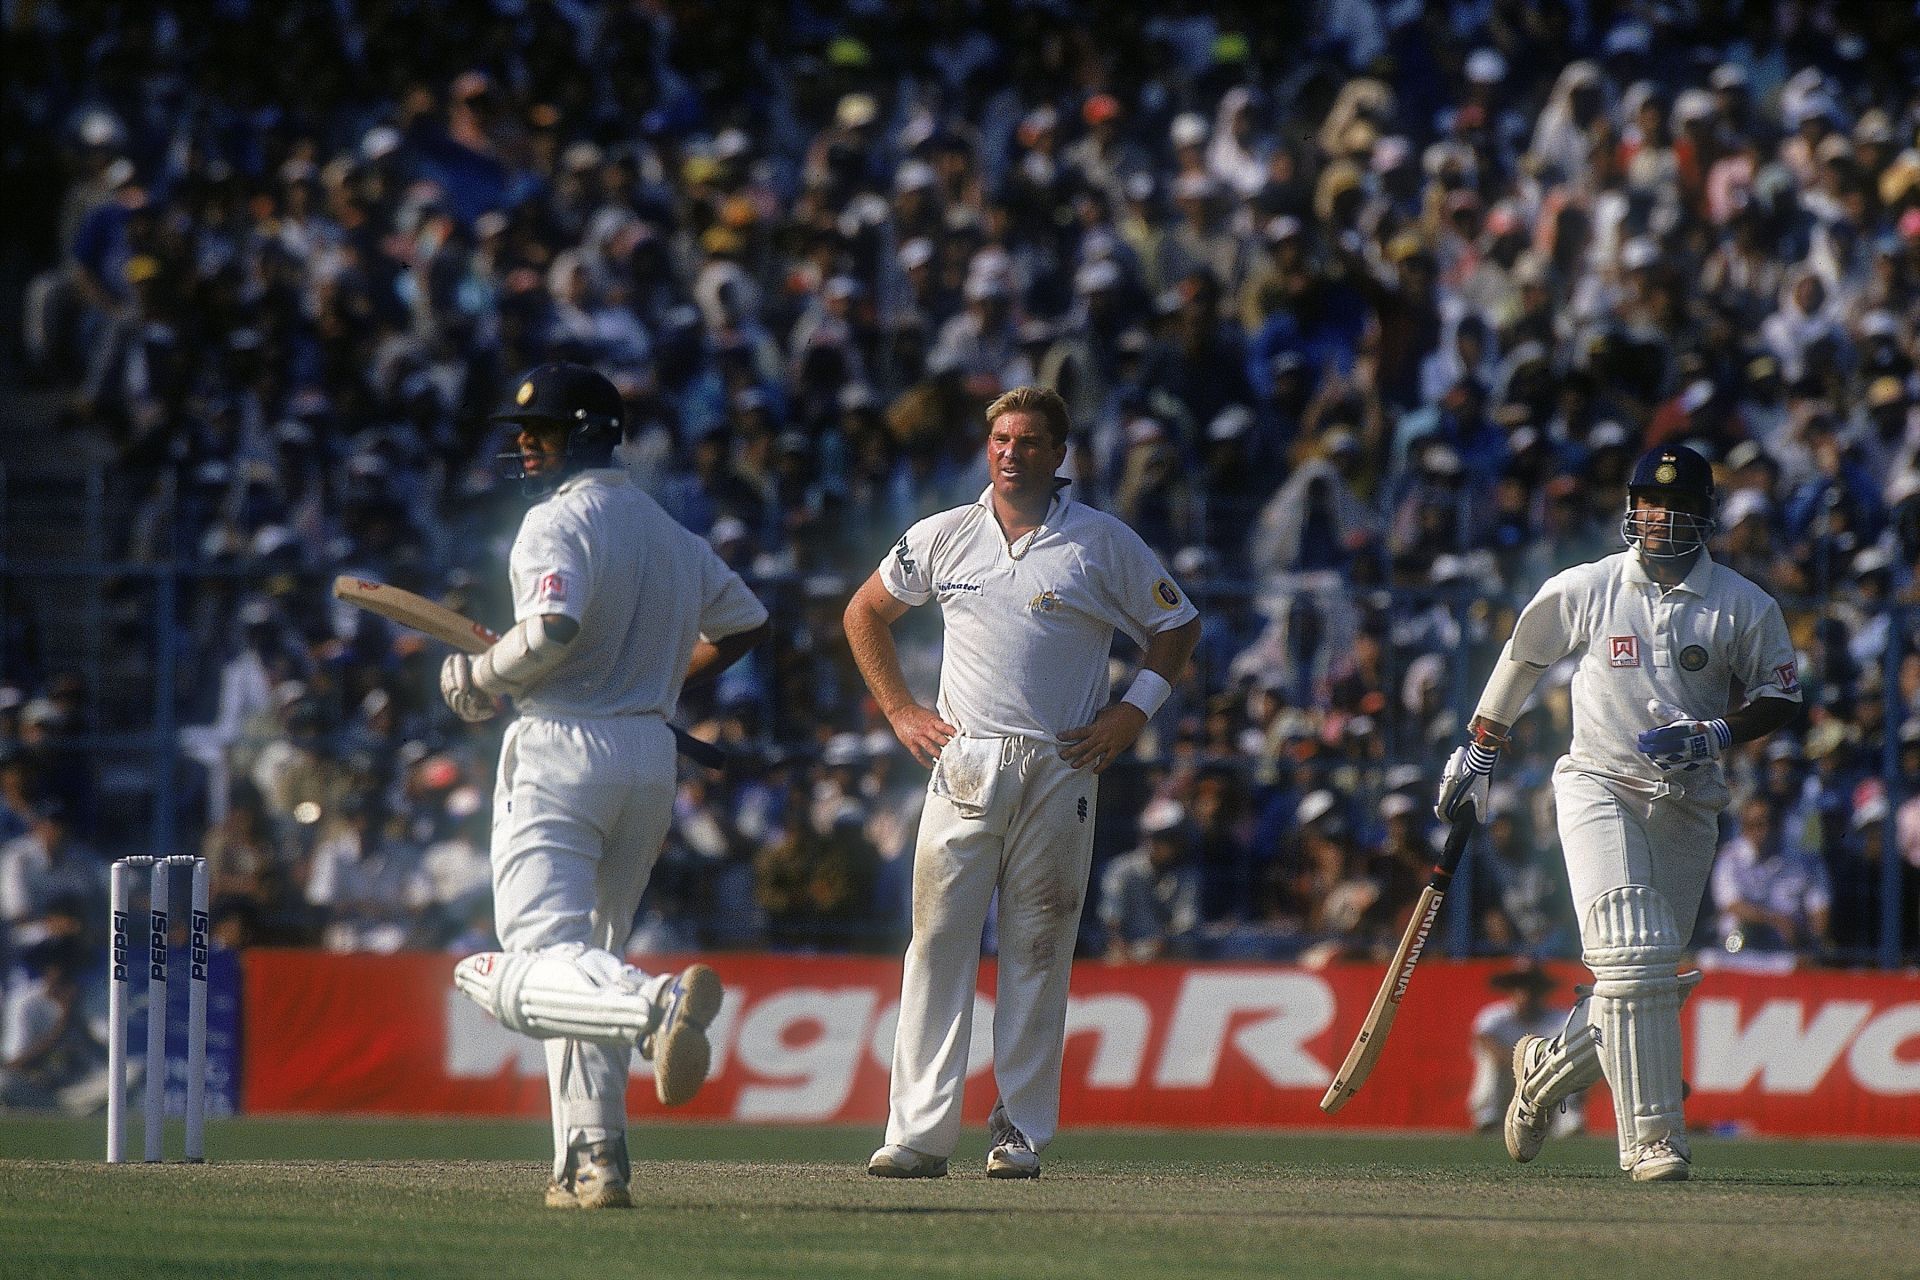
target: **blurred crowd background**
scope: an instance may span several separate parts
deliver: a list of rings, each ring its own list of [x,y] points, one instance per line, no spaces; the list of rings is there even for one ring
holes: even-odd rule
[[[437,647],[328,598],[337,572],[413,587],[495,624],[508,617],[503,558],[526,500],[491,465],[505,438],[485,417],[520,370],[553,358],[597,364],[626,397],[631,474],[749,578],[775,615],[775,641],[684,705],[683,720],[733,753],[724,776],[688,769],[636,946],[891,951],[900,945],[923,778],[865,696],[839,627],[844,600],[911,521],[982,491],[985,403],[1016,383],[1054,385],[1073,407],[1072,492],[1136,527],[1202,605],[1205,638],[1174,699],[1104,786],[1082,950],[1113,959],[1380,956],[1397,938],[1433,853],[1433,782],[1518,607],[1551,572],[1617,550],[1626,468],[1644,446],[1685,441],[1714,461],[1722,492],[1713,554],[1780,597],[1802,656],[1804,721],[1728,761],[1737,798],[1695,943],[1722,964],[1890,963],[1920,954],[1920,674],[1914,568],[1920,556],[1920,20],[1912,6],[1722,0],[1321,0],[1293,5],[967,1],[853,4],[394,0],[81,0],[8,6],[1,137],[9,191],[5,617],[0,642],[0,948],[30,1032],[97,957],[109,856],[204,850],[223,944],[476,948],[490,945],[486,836],[498,725],[463,726],[436,697]],[[1565,667],[1520,722],[1443,945],[1454,952],[1577,955],[1546,778],[1568,735]],[[899,631],[909,676],[931,698],[940,627],[920,610]]]

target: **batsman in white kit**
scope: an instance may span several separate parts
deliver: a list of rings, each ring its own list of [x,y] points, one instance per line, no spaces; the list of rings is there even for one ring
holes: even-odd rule
[[[1513,1053],[1514,1093],[1503,1124],[1508,1152],[1521,1163],[1539,1154],[1554,1106],[1605,1076],[1613,1093],[1621,1167],[1637,1181],[1685,1180],[1692,1167],[1684,1122],[1680,1006],[1697,973],[1676,972],[1704,894],[1716,848],[1716,816],[1730,800],[1719,758],[1728,746],[1761,738],[1793,720],[1801,699],[1796,658],[1781,611],[1763,589],[1711,559],[1706,544],[1714,528],[1712,470],[1698,452],[1678,446],[1651,449],[1634,466],[1622,531],[1629,550],[1563,572],[1546,582],[1519,617],[1478,705],[1467,743],[1445,765],[1436,813],[1449,822],[1463,804],[1485,817],[1489,777],[1510,729],[1546,668],[1575,653],[1572,743],[1553,773],[1558,826],[1592,988],[1557,1037],[1523,1036]],[[1729,711],[1734,689],[1744,693],[1744,705]]]
[[[622,436],[623,407],[613,384],[591,368],[565,363],[540,366],[523,379],[498,419],[517,426],[516,449],[501,460],[541,500],[527,512],[512,548],[509,569],[517,624],[483,654],[450,656],[441,671],[447,705],[467,721],[486,720],[512,699],[520,715],[504,735],[495,791],[491,845],[496,927],[504,951],[471,956],[456,966],[456,984],[508,1028],[546,1041],[556,1158],[546,1203],[555,1207],[629,1206],[625,1095],[632,1049],[651,1060],[658,1098],[669,1107],[688,1101],[705,1080],[711,1058],[705,1029],[721,1007],[722,989],[715,971],[698,963],[677,974],[651,975],[621,960],[633,919],[668,828],[675,791],[675,746],[667,720],[686,682],[714,676],[766,636],[767,611],[705,542],[675,522],[613,460]]]
[[[1070,969],[1091,862],[1097,776],[1132,745],[1185,667],[1199,635],[1199,616],[1147,545],[1118,519],[1070,500],[1054,475],[1065,459],[1069,424],[1065,403],[1051,390],[1025,386],[1004,394],[987,410],[990,485],[978,500],[915,523],[845,610],[846,632],[863,675],[901,742],[932,772],[914,854],[912,923],[893,1053],[887,1142],[870,1158],[869,1174],[896,1178],[943,1177],[958,1140],[983,926],[998,889],[998,976],[993,1025],[994,1072],[1000,1095],[989,1122],[988,1177],[1032,1178],[1057,1127]],[[946,630],[937,709],[916,703],[905,681],[889,628],[909,607],[938,600]],[[1109,707],[1108,658],[1116,628],[1144,647],[1142,668],[1121,701]]]

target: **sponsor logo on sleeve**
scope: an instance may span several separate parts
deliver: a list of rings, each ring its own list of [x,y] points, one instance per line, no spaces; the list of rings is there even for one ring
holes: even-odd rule
[[[904,534],[894,548],[894,555],[903,574],[910,578],[917,576],[917,562],[910,554],[908,540]]]
[[[1779,685],[1784,692],[1797,692],[1799,688],[1797,673],[1797,661],[1790,661],[1775,668],[1774,674]]]
[[[1155,602],[1162,610],[1172,611],[1178,609],[1183,602],[1178,590],[1169,579],[1161,578],[1154,583],[1153,594]]]
[[[1637,668],[1641,666],[1637,635],[1609,637],[1609,665],[1614,668]]]
[[[544,602],[564,603],[568,597],[567,579],[559,572],[549,572],[542,575],[538,581],[536,593],[537,599]]]

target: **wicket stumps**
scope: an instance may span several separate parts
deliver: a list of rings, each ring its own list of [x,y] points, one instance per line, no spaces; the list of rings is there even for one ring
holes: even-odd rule
[[[107,1161],[124,1162],[127,1049],[134,953],[130,946],[132,875],[141,868],[149,869],[149,917],[145,943],[148,1009],[144,1087],[144,1161],[154,1163],[164,1161],[164,1120],[167,1068],[166,1040],[169,984],[169,871],[171,866],[188,866],[191,874],[188,994],[188,1044],[184,1160],[196,1163],[204,1160],[208,958],[209,952],[209,883],[207,862],[203,857],[180,855],[165,857],[129,857],[113,862],[110,872],[111,921],[109,1015],[109,1071]]]

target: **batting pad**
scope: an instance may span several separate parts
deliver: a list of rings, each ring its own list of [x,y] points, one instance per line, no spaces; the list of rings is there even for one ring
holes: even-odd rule
[[[656,1010],[648,988],[658,982],[609,953],[573,943],[534,952],[487,952],[464,959],[455,967],[455,985],[509,1029],[539,1039],[565,1038],[632,1046],[652,1028]]]
[[[1687,1154],[1682,1107],[1682,1059],[1679,1014],[1683,986],[1675,971],[1684,948],[1670,908],[1658,891],[1646,885],[1628,885],[1605,892],[1590,906],[1586,922],[1584,960],[1595,975],[1593,1008],[1600,1039],[1600,1055],[1614,1098],[1621,1167],[1629,1168],[1641,1146],[1665,1138],[1683,1155]]]

